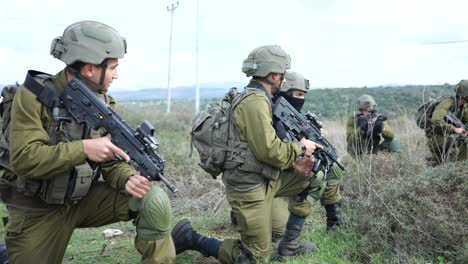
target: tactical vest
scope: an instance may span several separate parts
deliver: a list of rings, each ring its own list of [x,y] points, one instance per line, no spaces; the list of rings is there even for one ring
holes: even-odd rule
[[[10,206],[19,208],[32,209],[49,208],[57,205],[72,204],[77,202],[85,196],[90,188],[92,183],[96,181],[100,174],[100,165],[90,162],[70,168],[68,171],[54,175],[46,180],[38,180],[14,175],[11,169],[9,158],[8,144],[5,145],[3,139],[0,145],[0,165],[2,173],[1,190],[1,197],[4,203]],[[61,103],[51,112],[52,118],[50,124],[45,124],[50,138],[49,145],[56,145],[61,142],[70,142],[87,138],[96,138],[101,136],[101,131],[94,130],[90,129],[84,125],[78,123]],[[55,86],[50,75],[41,73],[28,74],[24,86],[37,95],[35,91],[48,88],[55,92]],[[8,143],[8,136],[5,141]],[[38,100],[42,103],[38,95]],[[6,184],[10,188],[5,188]]]
[[[240,141],[232,122],[232,115],[236,107],[233,107],[232,111],[230,116],[231,128],[229,132],[228,143],[232,148],[236,150],[235,155],[231,160],[233,166],[225,166],[226,169],[230,169],[236,167],[241,171],[257,173],[264,177],[265,179],[274,181],[278,179],[280,173],[280,169],[274,167],[268,164],[258,161],[251,150],[248,144],[245,142]],[[266,91],[262,91],[257,88],[246,87],[244,91],[241,92],[239,96],[235,98],[233,102],[233,106],[237,106],[246,98],[251,95],[261,93],[266,93]],[[226,163],[231,164],[229,159]],[[271,99],[270,102],[271,105]]]

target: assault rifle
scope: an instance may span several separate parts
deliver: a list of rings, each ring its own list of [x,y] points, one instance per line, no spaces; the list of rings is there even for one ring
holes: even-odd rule
[[[316,160],[312,171],[314,175],[321,170],[324,172],[324,176],[325,180],[333,164],[336,164],[340,169],[345,170],[344,166],[337,160],[338,156],[336,150],[328,140],[324,138],[320,130],[322,124],[317,120],[316,116],[310,113],[306,114],[306,118],[295,109],[287,100],[282,97],[278,97],[276,100],[272,110],[275,117],[284,124],[287,133],[289,134],[288,138],[292,138],[296,141],[300,141],[304,137],[317,143],[322,145],[324,149],[316,149],[313,154]]]
[[[112,135],[111,141],[130,156],[132,166],[136,169],[140,171],[142,175],[153,181],[161,180],[174,194],[178,190],[164,177],[163,173],[165,161],[157,151],[159,143],[154,137],[154,128],[146,119],[135,131],[114,111],[102,100],[89,90],[83,82],[75,77],[67,85],[60,97],[66,108],[76,120],[79,123],[84,123],[91,128],[96,129],[103,128]]]
[[[378,113],[374,110],[372,110],[369,115],[365,115],[360,112],[357,115],[357,120],[358,126],[366,132],[366,137],[371,137],[373,133],[375,128],[379,130],[381,131],[376,131],[375,134],[379,134],[382,132],[383,126],[383,121],[387,121],[387,117],[383,115]]]
[[[463,128],[465,131],[466,132],[459,135],[459,139],[461,142],[468,143],[468,137],[466,134],[466,133],[468,130],[468,124],[464,124],[459,118],[458,119],[454,113],[449,111],[446,115],[445,118],[446,121],[451,124],[459,128]]]

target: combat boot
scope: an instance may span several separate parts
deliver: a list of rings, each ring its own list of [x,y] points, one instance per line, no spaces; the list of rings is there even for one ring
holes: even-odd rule
[[[9,259],[7,254],[6,245],[5,243],[1,243],[0,246],[0,264],[7,264],[9,263]]]
[[[179,254],[187,250],[195,250],[201,253],[205,256],[210,257],[208,256],[218,257],[218,252],[222,242],[214,238],[206,237],[197,233],[192,227],[190,222],[186,219],[182,219],[173,229],[171,233],[172,238],[176,249],[176,254]]]
[[[238,226],[238,222],[236,217],[233,211],[231,209],[230,213],[230,217],[231,223],[234,228]]]
[[[342,214],[342,210],[341,205],[338,201],[337,203],[329,204],[330,205],[325,205],[326,213],[326,224],[327,222],[326,230],[328,231],[338,227],[341,225]]]
[[[288,220],[285,232],[278,245],[278,259],[283,260],[288,257],[295,256],[302,254],[310,253],[314,252],[318,250],[317,246],[313,243],[309,242],[302,242],[299,240],[299,236],[302,229],[305,221],[305,217],[301,217],[291,214]]]

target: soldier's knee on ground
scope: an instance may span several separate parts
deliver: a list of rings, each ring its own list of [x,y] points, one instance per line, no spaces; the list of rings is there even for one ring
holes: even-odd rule
[[[152,189],[141,199],[130,199],[129,204],[130,209],[134,211],[138,211],[139,216],[136,225],[139,238],[145,240],[158,240],[170,233],[171,213],[172,215],[169,199],[165,191],[159,187],[157,183],[154,183]]]
[[[394,139],[390,141],[386,141],[382,142],[381,147],[383,149],[387,151],[392,152],[400,153],[401,151],[401,145],[398,139]]]
[[[317,201],[321,198],[326,186],[326,181],[323,181],[323,179],[324,175],[322,171],[319,171],[316,176],[314,180],[311,182],[310,187],[309,193],[307,197],[307,201],[311,204]],[[291,211],[291,205],[290,208],[290,212],[294,213],[295,215],[302,216],[307,216],[302,214],[305,214],[300,212],[295,211]]]

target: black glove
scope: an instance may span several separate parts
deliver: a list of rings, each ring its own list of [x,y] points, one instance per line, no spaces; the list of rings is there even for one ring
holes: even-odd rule
[[[362,131],[362,132],[366,134],[368,129],[368,120],[366,116],[365,115],[361,115],[359,116],[358,117],[357,121],[357,125]]]

